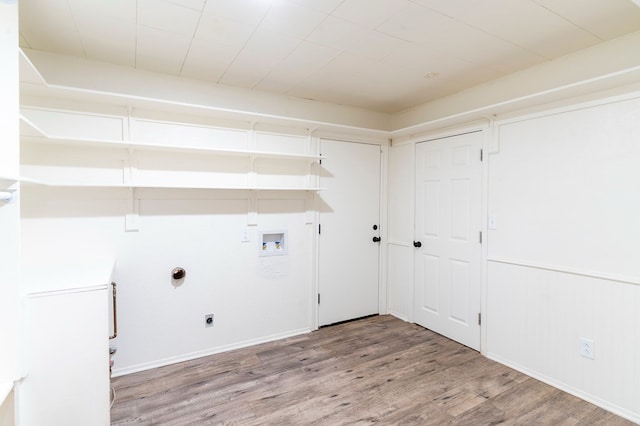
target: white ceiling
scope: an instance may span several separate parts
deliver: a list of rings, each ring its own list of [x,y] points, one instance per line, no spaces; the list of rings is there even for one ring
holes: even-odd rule
[[[20,42],[22,47],[76,56],[227,85],[359,107],[380,112],[394,113],[534,65],[640,30],[640,8],[630,0],[20,0]]]

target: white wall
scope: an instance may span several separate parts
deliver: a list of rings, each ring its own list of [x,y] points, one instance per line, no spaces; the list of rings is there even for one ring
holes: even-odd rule
[[[115,369],[116,375],[307,331],[312,328],[310,305],[312,282],[312,226],[305,223],[305,196],[265,196],[258,199],[257,226],[250,228],[250,242],[241,242],[241,230],[247,226],[248,201],[242,192],[201,193],[192,191],[148,191],[139,193],[139,232],[124,232],[124,217],[128,208],[127,201],[118,190],[53,189],[27,188],[23,197],[23,243],[26,259],[47,258],[47,253],[61,255],[70,268],[86,254],[116,258],[117,264],[114,278],[118,285],[118,306],[119,336],[112,343],[118,347]],[[258,230],[284,230],[288,231],[289,255],[259,258]],[[188,274],[182,285],[174,288],[169,271],[178,266],[185,268]],[[215,313],[215,327],[205,328],[204,315]]]
[[[388,203],[388,242],[386,246],[387,253],[388,311],[393,315],[408,321],[413,320],[413,254],[415,249],[412,245],[414,233],[413,219],[414,202],[414,148],[414,144],[405,144],[389,148]]]
[[[640,98],[631,98],[561,110],[499,123],[497,127],[499,150],[490,155],[489,176],[489,215],[495,218],[497,229],[489,232],[487,311],[487,356],[513,366],[636,421],[640,421],[640,400],[638,396],[640,345],[640,271],[638,243],[640,239],[640,190],[640,169],[637,164],[640,152]],[[580,337],[595,341],[595,361],[577,355]]]
[[[496,135],[486,146],[491,150],[484,190],[487,194],[487,214],[495,220],[497,229],[488,232],[486,269],[487,277],[483,318],[483,351],[487,356],[579,396],[636,422],[640,422],[640,400],[636,389],[640,379],[640,265],[638,261],[640,234],[640,189],[640,166],[640,93],[626,95],[498,121],[488,127],[487,135]],[[407,246],[412,230],[414,144],[438,135],[432,134],[393,144],[390,150],[389,195],[389,271],[388,276],[391,313],[402,318],[411,318],[413,299],[412,251]],[[580,337],[595,341],[595,361],[578,356]]]
[[[22,200],[22,261],[25,266],[57,260],[71,268],[87,259],[103,258],[116,260],[115,279],[118,285],[118,337],[110,343],[118,348],[114,373],[118,375],[309,331],[316,326],[313,310],[315,242],[314,193],[303,190],[261,191],[230,189],[194,189],[190,188],[256,187],[314,188],[313,159],[268,157],[252,160],[246,155],[219,155],[215,149],[248,150],[304,156],[317,151],[317,141],[295,128],[286,134],[235,128],[221,128],[195,124],[203,119],[192,116],[193,122],[168,122],[135,117],[97,114],[86,110],[94,106],[86,104],[82,111],[42,109],[47,100],[36,107],[23,106],[22,113],[34,126],[25,129],[22,147],[22,175],[48,185],[25,185]],[[260,257],[259,231],[287,231],[287,256]],[[182,285],[174,285],[170,273],[177,266],[185,268],[188,274]],[[128,140],[156,145],[129,152]],[[205,314],[215,314],[214,327],[205,329]],[[25,135],[39,130],[50,138],[30,138]],[[243,230],[247,229],[250,241],[242,242]],[[191,148],[214,150],[195,151]]]
[[[18,292],[19,274],[19,250],[20,206],[18,201],[8,205],[0,200],[0,257],[2,264],[2,273],[0,273],[0,328],[1,332],[0,355],[0,425],[10,425],[14,422],[13,397],[12,392],[5,398],[14,381],[18,379],[19,365],[19,332],[20,321]],[[15,180],[18,174],[19,163],[18,132],[18,59],[17,55],[18,39],[18,19],[17,2],[0,2],[0,76],[0,162],[0,190],[19,190],[19,184]]]

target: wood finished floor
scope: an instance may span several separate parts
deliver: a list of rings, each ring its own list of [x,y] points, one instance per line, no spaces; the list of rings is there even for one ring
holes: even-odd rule
[[[304,335],[112,379],[118,396],[111,412],[113,425],[364,425],[373,424],[396,425],[596,425],[619,426],[631,423],[591,404],[483,357],[479,353],[423,328],[388,316],[378,316],[329,327]]]

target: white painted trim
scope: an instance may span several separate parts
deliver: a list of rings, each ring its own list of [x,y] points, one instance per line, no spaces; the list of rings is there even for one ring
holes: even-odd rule
[[[394,146],[398,145],[424,142],[454,136],[481,131],[486,128],[487,124],[493,122],[493,117],[485,117],[487,118],[478,119],[441,129],[424,132],[410,135],[396,139],[392,139],[392,143]]]
[[[640,424],[640,415],[618,406],[598,397],[550,377],[540,373],[535,370],[527,368],[519,364],[489,352],[485,354],[487,358],[509,367],[556,388],[573,395],[602,408],[635,423]]]
[[[489,256],[487,260],[491,262],[506,264],[550,271],[586,277],[622,283],[632,285],[640,285],[640,277],[631,277],[607,274],[594,271],[589,271],[581,269],[529,261],[524,260],[512,259],[494,256]]]
[[[248,347],[305,334],[313,331],[309,328],[305,328],[291,331],[248,340],[229,345],[202,350],[149,362],[137,364],[122,369],[114,368],[112,376],[117,377],[135,373],[178,363],[234,350]]]
[[[499,127],[505,125],[537,119],[565,113],[575,111],[626,101],[632,100],[640,98],[640,91],[636,90],[625,94],[605,97],[581,102],[574,103],[540,111],[526,113],[525,112],[509,114],[509,117],[501,118],[496,121],[496,126]]]
[[[54,66],[53,74],[64,75],[67,81],[54,83],[43,74],[24,50],[20,49],[22,57],[42,81],[42,86],[31,85],[33,89],[40,87],[69,94],[82,98],[118,101],[133,107],[167,107],[182,108],[192,112],[214,112],[231,119],[256,122],[300,126],[367,136],[388,139],[388,130],[389,124],[379,125],[381,119],[390,119],[390,115],[353,107],[261,93],[272,102],[284,105],[289,114],[261,112],[257,110],[242,109],[218,105],[159,98],[143,94],[134,94],[92,87],[80,87],[72,86],[73,77],[63,72],[64,68],[84,67],[84,74],[89,73],[88,69],[94,70],[102,66],[111,78],[115,70],[128,76],[141,72],[125,67],[67,56],[29,50],[36,61],[48,63],[51,69],[51,57],[55,56],[62,64]],[[316,115],[341,108],[345,113],[352,112],[361,116],[359,120],[368,121],[367,127],[317,119],[290,116],[290,111],[300,107],[301,102],[313,110],[307,113]],[[255,91],[227,87],[221,88],[216,85],[203,86],[215,90],[223,90],[226,95],[233,94],[241,99]],[[174,81],[187,81],[197,84],[197,80],[182,79],[174,76],[163,76]],[[161,76],[150,71],[148,75]],[[144,77],[141,73],[134,78]]]
[[[388,193],[389,153],[389,143],[381,145],[380,160],[380,184],[379,189],[380,211],[379,228],[382,241],[379,248],[379,314],[385,314],[388,312],[388,300],[387,259],[387,251],[385,243],[388,237]]]
[[[480,310],[481,317],[480,332],[480,350],[481,354],[486,355],[488,344],[487,340],[488,330],[486,319],[488,315],[488,270],[489,242],[488,233],[489,187],[489,158],[488,154],[495,134],[495,123],[490,119],[483,127],[482,131],[482,142],[483,158],[481,166],[481,230],[483,234],[483,239],[481,249],[481,279]]]
[[[408,322],[412,322],[409,318],[404,315],[397,313],[391,310],[388,314],[403,321]]]
[[[434,129],[441,128],[453,122],[461,122],[473,120],[483,116],[489,116],[495,114],[499,111],[514,110],[536,102],[543,103],[553,95],[557,95],[562,96],[563,92],[569,93],[571,89],[582,88],[593,84],[615,79],[627,75],[640,72],[640,66],[634,66],[621,70],[563,85],[518,97],[486,105],[418,124],[390,131],[392,137],[399,137],[405,135],[426,132],[430,129]]]

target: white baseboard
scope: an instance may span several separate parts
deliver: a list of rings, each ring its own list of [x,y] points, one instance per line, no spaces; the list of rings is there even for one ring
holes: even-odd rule
[[[117,377],[165,366],[195,359],[202,357],[230,351],[286,338],[308,333],[313,330],[305,328],[257,338],[228,345],[210,348],[204,350],[188,353],[166,358],[138,364],[122,368],[113,368],[112,377]]]
[[[591,403],[615,414],[637,424],[640,424],[640,413],[635,413],[596,396],[588,393],[550,377],[506,359],[492,353],[488,352],[485,357],[507,366],[531,377]]]
[[[407,322],[411,322],[406,315],[399,314],[391,310],[387,313],[390,315],[403,321]]]

